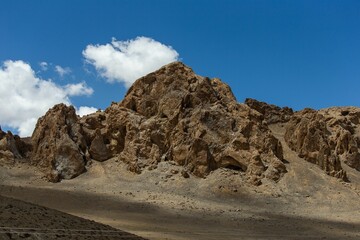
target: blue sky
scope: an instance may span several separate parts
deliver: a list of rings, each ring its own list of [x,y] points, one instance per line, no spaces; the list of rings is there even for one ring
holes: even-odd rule
[[[1,31],[0,44],[0,61],[5,72],[5,61],[22,61],[30,66],[36,77],[46,81],[50,79],[55,84],[61,86],[70,102],[78,107],[86,106],[104,109],[113,101],[121,101],[127,89],[121,81],[109,83],[106,76],[100,72],[85,58],[83,51],[90,45],[109,45],[114,37],[118,41],[134,40],[141,35],[168,46],[178,53],[178,58],[200,75],[220,78],[230,85],[239,102],[243,102],[246,97],[254,98],[281,106],[288,106],[298,110],[305,107],[318,108],[349,105],[360,106],[360,1],[342,0],[332,0],[290,1],[286,0],[216,1],[145,1],[131,0],[125,1],[93,0],[55,1],[40,0],[24,1],[1,1],[0,16]],[[69,94],[69,89],[63,86],[73,86],[80,83],[84,84],[82,93]],[[3,128],[18,129],[16,124],[9,124],[0,118],[0,123]],[[62,77],[55,69],[57,65],[66,71]],[[40,67],[40,62],[48,63],[46,72]]]

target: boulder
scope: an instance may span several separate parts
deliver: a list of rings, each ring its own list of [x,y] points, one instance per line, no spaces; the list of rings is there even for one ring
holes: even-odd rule
[[[31,154],[31,163],[37,166],[45,172],[49,181],[56,182],[62,179],[70,179],[75,177],[84,172],[86,161],[85,154],[87,150],[87,146],[84,138],[81,129],[74,107],[63,104],[58,104],[52,108],[42,117],[37,122],[35,129],[31,138],[32,142],[33,150]]]

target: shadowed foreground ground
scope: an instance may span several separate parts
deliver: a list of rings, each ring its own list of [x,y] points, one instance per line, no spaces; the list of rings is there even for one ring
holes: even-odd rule
[[[135,235],[116,229],[106,225],[74,216],[58,211],[6,197],[0,196],[0,239],[79,239],[83,240],[88,239],[145,239]]]
[[[181,212],[176,210],[172,212],[158,206],[123,200],[113,197],[87,193],[79,193],[75,195],[70,192],[59,190],[28,188],[1,187],[2,192],[8,194],[52,207],[84,217],[109,224],[115,227],[123,227],[127,230],[154,239],[306,239],[358,239],[359,235],[360,224],[337,221],[303,217],[297,216],[290,212],[272,213],[271,203],[248,199],[248,205],[243,200],[239,209],[225,209],[219,212],[208,210],[194,209],[191,214],[187,211]],[[2,197],[0,204],[1,213],[0,219],[2,239],[16,239],[22,236],[28,236],[32,239],[46,239],[50,237],[60,239],[142,239],[135,236],[102,224],[69,215],[61,212],[11,199]],[[57,204],[54,199],[63,199]],[[48,200],[43,200],[46,195]],[[5,238],[9,236],[16,238]],[[252,207],[254,211],[249,211]]]

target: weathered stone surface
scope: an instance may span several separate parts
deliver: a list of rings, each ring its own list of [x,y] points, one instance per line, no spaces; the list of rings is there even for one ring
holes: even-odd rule
[[[290,107],[285,107],[281,108],[275,105],[265,103],[254,99],[248,98],[245,100],[245,104],[249,106],[250,108],[254,109],[264,115],[264,118],[267,124],[282,123],[289,121],[292,115],[293,115],[293,111]]]
[[[48,180],[51,181],[56,182],[62,179],[70,179],[75,177],[85,171],[85,154],[87,147],[85,140],[82,134],[80,125],[75,110],[72,106],[69,107],[63,104],[58,104],[48,111],[45,116],[41,117],[38,121],[32,137],[32,141],[33,149],[31,157],[31,163],[41,168],[47,175]]]
[[[7,133],[3,132],[0,127],[0,165],[11,165],[15,163],[15,161],[23,161],[28,155],[31,150],[31,145],[22,140],[19,136],[15,135],[13,135],[9,130]]]
[[[360,171],[360,109],[353,107],[332,107],[334,108],[323,109],[319,111],[325,118],[327,125],[328,129],[331,133],[331,136],[329,140],[331,144],[331,148],[335,150],[335,154],[340,157],[338,158],[349,166],[356,169],[356,170]]]
[[[254,170],[248,171],[248,165],[252,163],[253,154],[257,154],[257,164],[261,163],[264,167],[256,171],[256,175],[259,180],[266,175],[276,181],[287,171],[282,162],[282,146],[262,122],[264,116],[246,105],[237,103],[229,87],[218,79],[210,79],[196,75],[190,68],[181,63],[177,62],[163,67],[157,71],[137,80],[129,90],[123,101],[113,104],[103,112],[83,117],[81,121],[88,145],[101,133],[106,149],[101,142],[102,150],[93,152],[109,152],[108,158],[116,156],[121,160],[129,163],[129,170],[139,173],[144,167],[156,165],[159,161],[172,161],[198,176],[203,177],[219,167],[224,167],[236,169],[250,175],[253,174]],[[268,174],[275,169],[279,174]],[[96,153],[89,152],[92,157]]]
[[[46,173],[50,182],[73,178],[85,171],[86,162],[90,160],[104,161],[114,157],[127,163],[130,171],[140,173],[145,168],[153,170],[160,161],[169,161],[184,167],[184,171],[202,178],[218,168],[230,168],[241,172],[254,184],[260,184],[264,176],[277,182],[287,170],[282,162],[282,146],[263,122],[264,115],[244,104],[239,104],[228,86],[217,78],[211,79],[196,75],[192,69],[177,61],[137,80],[129,90],[122,102],[114,103],[103,112],[99,111],[81,118],[76,116],[74,108],[61,104],[55,106],[47,112],[45,116],[39,119],[32,137],[33,150],[31,154],[31,163],[40,167]]]
[[[335,143],[333,133],[329,127],[329,122],[331,118],[327,118],[320,112],[310,109],[305,109],[305,110],[295,113],[287,125],[285,136],[285,140],[291,149],[297,152],[299,156],[310,162],[318,165],[329,175],[340,178],[346,181],[348,180],[345,171],[343,170],[339,156],[340,151],[335,149],[337,143]],[[336,141],[341,141],[340,137],[335,137]]]
[[[144,168],[149,170],[156,169],[159,162],[166,161],[184,167],[180,174],[186,178],[192,174],[199,177],[205,177],[217,168],[227,168],[241,172],[240,176],[252,184],[259,185],[265,177],[277,182],[287,171],[283,161],[283,152],[281,144],[272,134],[268,127],[269,124],[286,123],[285,140],[289,147],[306,160],[318,165],[330,175],[347,180],[346,172],[342,168],[342,162],[360,171],[360,109],[353,107],[330,108],[318,111],[307,109],[294,113],[291,108],[282,108],[252,99],[246,99],[245,104],[238,103],[229,87],[219,79],[198,76],[187,66],[179,62],[174,62],[137,80],[128,91],[123,101],[111,104],[105,111],[99,111],[81,118],[76,115],[74,108],[61,104],[56,105],[39,119],[31,139],[31,144],[26,140],[0,130],[0,164],[12,164],[18,159],[26,159],[43,170],[49,180],[54,182],[75,177],[84,172],[86,164],[90,160],[103,161],[114,158],[127,163],[130,171],[140,174]]]

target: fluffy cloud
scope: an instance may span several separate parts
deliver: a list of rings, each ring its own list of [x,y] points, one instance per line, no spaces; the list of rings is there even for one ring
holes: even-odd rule
[[[85,82],[80,82],[82,83],[72,84],[68,84],[64,86],[65,93],[69,96],[73,96],[90,95],[94,93],[92,92],[94,92],[92,88],[87,87]]]
[[[117,41],[114,37],[110,43],[103,45],[88,45],[83,52],[83,55],[88,63],[92,64],[99,72],[101,76],[107,78],[110,83],[115,81],[124,83],[127,88],[138,78],[146,74],[156,70],[162,66],[171,62],[177,61],[179,55],[171,46],[167,46],[150,38],[144,37],[137,37],[136,39],[125,41]]]
[[[83,106],[81,107],[78,109],[77,109],[76,113],[77,111],[77,115],[79,115],[81,117],[85,115],[87,115],[95,112],[99,109],[92,107]]]
[[[31,135],[38,118],[46,113],[45,112],[55,104],[60,103],[71,104],[69,97],[81,95],[90,95],[93,91],[91,88],[87,87],[85,83],[71,84],[60,86],[49,80],[44,80],[37,77],[30,65],[22,61],[13,61],[9,60],[4,62],[0,70],[0,124],[9,127],[17,129],[20,136],[27,136]]]
[[[71,74],[71,69],[68,67],[66,67],[64,68],[58,65],[55,66],[55,71],[62,77],[65,75],[69,74],[70,72]]]

